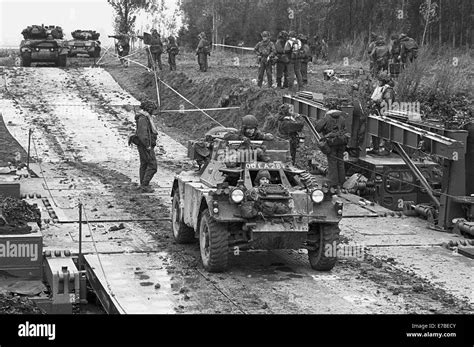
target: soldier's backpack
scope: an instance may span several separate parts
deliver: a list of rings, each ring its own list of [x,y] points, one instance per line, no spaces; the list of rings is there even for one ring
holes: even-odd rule
[[[347,145],[349,141],[350,137],[350,135],[344,131],[342,130],[337,130],[331,132],[325,136],[328,146],[336,146]]]
[[[296,40],[291,43],[292,44],[291,49],[291,59],[303,59],[306,55],[306,54],[300,41],[298,45],[298,40]]]

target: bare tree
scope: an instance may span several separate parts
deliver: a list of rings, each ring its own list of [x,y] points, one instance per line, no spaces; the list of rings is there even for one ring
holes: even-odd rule
[[[422,45],[424,45],[427,29],[428,28],[430,23],[435,21],[436,19],[436,10],[438,6],[437,3],[432,3],[431,0],[425,0],[420,6],[420,14],[422,15],[423,19],[425,22],[424,30],[422,40]]]

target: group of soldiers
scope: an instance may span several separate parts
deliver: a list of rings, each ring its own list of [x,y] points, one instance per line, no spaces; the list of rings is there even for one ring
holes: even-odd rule
[[[414,39],[409,37],[405,34],[399,34],[401,35],[394,34],[392,35],[388,44],[383,36],[378,36],[374,33],[371,33],[369,46],[368,49],[368,54],[370,58],[370,69],[373,75],[376,76],[382,71],[388,71],[390,62],[404,66],[409,63],[411,63],[417,58],[418,50],[418,45]]]
[[[268,87],[273,87],[273,65],[276,65],[276,77],[277,87],[282,89],[287,88],[293,92],[295,77],[297,82],[297,90],[301,90],[303,86],[308,83],[308,64],[312,59],[311,49],[308,43],[307,36],[301,34],[297,35],[295,31],[281,31],[275,43],[270,40],[270,34],[267,30],[261,33],[262,40],[255,46],[254,50],[258,57],[259,66],[257,83],[261,88],[265,73],[267,77],[267,83]]]
[[[161,36],[156,29],[152,29],[151,34],[137,35],[136,37],[143,40],[147,47],[148,68],[155,70],[157,68],[161,71],[163,68],[161,56],[165,50],[168,54],[168,61],[171,72],[176,70],[176,57],[179,53],[179,48],[177,45],[175,37],[171,36],[168,37],[166,44],[166,49],[161,37]],[[127,57],[130,53],[130,41],[133,36],[124,33],[120,33],[116,35],[108,35],[117,40],[115,44],[116,51],[121,63],[124,67],[128,67],[129,63]]]

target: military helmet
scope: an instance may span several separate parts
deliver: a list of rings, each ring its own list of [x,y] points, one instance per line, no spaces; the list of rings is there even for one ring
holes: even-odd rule
[[[400,33],[399,39],[402,39],[407,37],[407,35],[403,33],[401,35]]]
[[[390,75],[386,72],[382,71],[382,73],[381,71],[377,77],[378,80],[385,83],[389,83],[391,80],[391,79]]]
[[[302,41],[307,41],[307,36],[303,34],[298,34],[297,38]]]
[[[286,31],[280,31],[278,35],[278,38],[287,38],[288,36],[288,32]]]
[[[259,170],[254,181],[254,185],[259,185],[259,182],[261,178],[266,177],[269,181],[271,178],[271,176],[268,170]]]
[[[270,33],[268,31],[264,31],[261,33],[261,37],[263,38],[266,37],[270,37]]]
[[[242,127],[249,128],[247,129],[257,128],[258,126],[258,121],[255,116],[251,115],[247,115],[242,118]]]
[[[295,31],[291,30],[293,31],[289,31],[288,36],[291,37],[296,37],[296,35],[297,35]]]

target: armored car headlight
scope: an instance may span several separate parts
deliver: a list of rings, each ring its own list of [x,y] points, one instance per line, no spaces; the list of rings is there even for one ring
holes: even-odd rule
[[[314,190],[311,194],[311,198],[314,203],[321,203],[324,199],[324,193],[320,190]]]
[[[244,198],[244,194],[243,190],[239,189],[235,189],[231,192],[230,197],[230,198],[233,202],[238,204],[238,203],[242,202]]]

